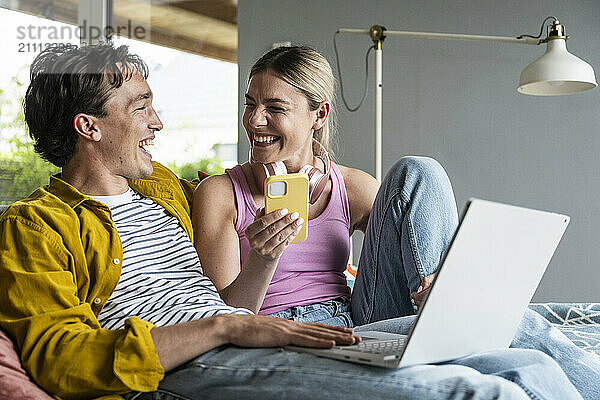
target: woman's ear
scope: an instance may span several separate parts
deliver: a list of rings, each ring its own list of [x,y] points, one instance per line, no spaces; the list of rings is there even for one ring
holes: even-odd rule
[[[88,114],[80,113],[74,117],[73,126],[77,134],[85,139],[98,142],[101,138],[101,134],[98,128],[98,119]]]
[[[313,122],[313,127],[312,127],[315,131],[320,129],[325,125],[328,115],[329,115],[331,106],[329,102],[325,101],[324,100],[316,111],[315,109],[316,117],[314,124]]]

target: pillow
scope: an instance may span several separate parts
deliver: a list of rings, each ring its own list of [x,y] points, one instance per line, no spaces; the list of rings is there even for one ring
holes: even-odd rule
[[[210,174],[208,174],[200,170],[197,171],[197,172],[199,180],[201,181],[210,176]]]
[[[20,361],[19,356],[13,343],[4,331],[0,329],[0,398],[7,400],[53,400],[50,396],[38,386],[33,381],[28,374],[23,368]]]

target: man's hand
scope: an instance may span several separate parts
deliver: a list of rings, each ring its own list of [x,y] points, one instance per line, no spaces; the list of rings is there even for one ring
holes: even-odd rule
[[[223,314],[207,318],[203,318],[179,324],[152,328],[150,332],[161,364],[166,372],[210,350],[222,345],[229,344],[241,347],[276,347],[291,345],[320,348],[330,348],[336,345],[349,345],[359,343],[361,339],[353,335],[352,329],[316,323],[301,323],[273,317],[254,315],[243,315]]]
[[[412,297],[417,307],[420,307],[428,293],[430,286],[434,279],[435,273],[428,276],[423,277],[420,286],[416,292],[412,292]]]
[[[227,337],[227,342],[240,347],[276,347],[288,345],[321,348],[330,348],[336,345],[352,345],[360,342],[360,338],[353,335],[353,329],[316,323],[302,323],[268,316],[254,315],[243,316],[237,315],[220,315]]]

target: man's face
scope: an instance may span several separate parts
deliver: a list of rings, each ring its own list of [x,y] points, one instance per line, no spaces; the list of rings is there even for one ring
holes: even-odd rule
[[[162,123],[152,106],[152,93],[146,81],[140,73],[134,73],[130,79],[124,81],[122,86],[114,90],[106,104],[107,116],[98,119],[98,127],[102,136],[97,146],[99,160],[110,176],[132,179],[146,178],[152,174],[151,155],[144,147],[152,144],[156,131],[162,130]]]

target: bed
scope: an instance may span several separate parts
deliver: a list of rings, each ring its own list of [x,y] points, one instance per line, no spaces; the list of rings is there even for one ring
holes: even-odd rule
[[[539,313],[561,331],[579,347],[594,354],[600,358],[600,303],[535,303],[528,306],[533,310]]]

